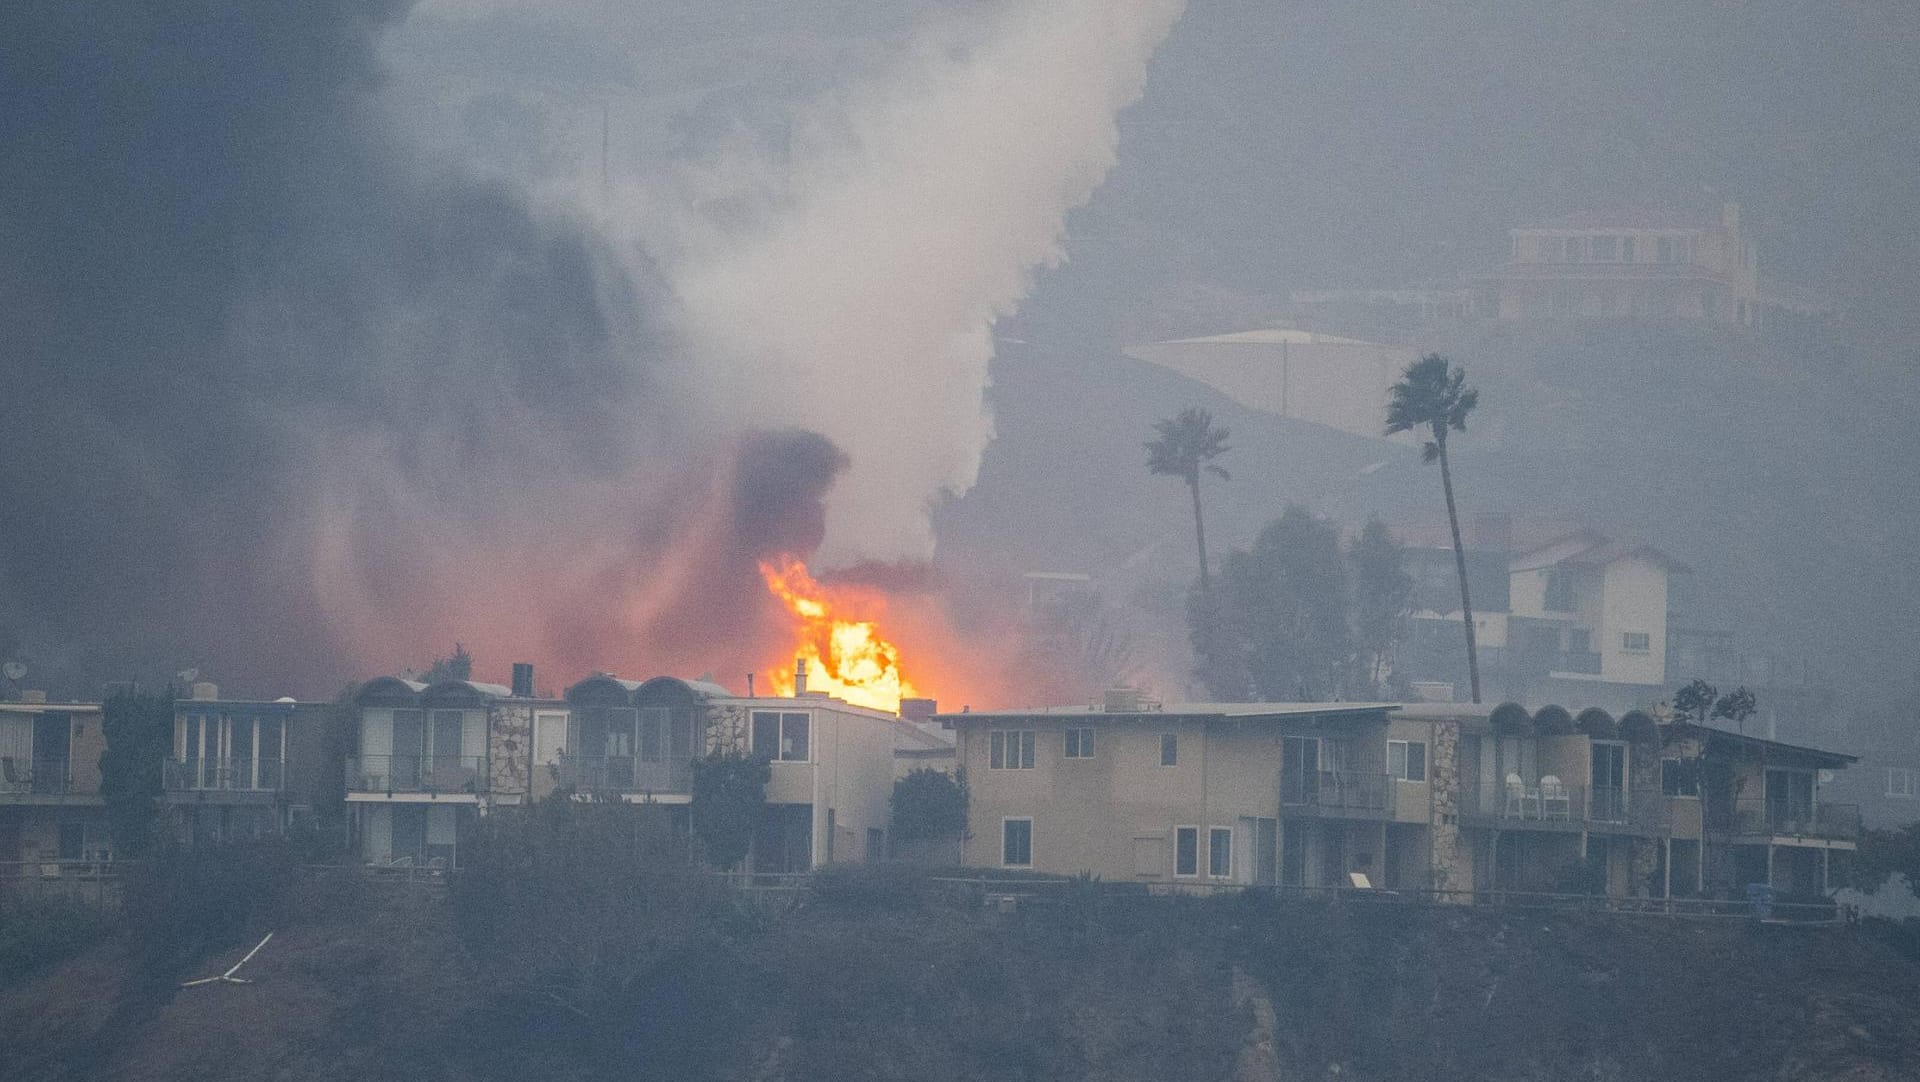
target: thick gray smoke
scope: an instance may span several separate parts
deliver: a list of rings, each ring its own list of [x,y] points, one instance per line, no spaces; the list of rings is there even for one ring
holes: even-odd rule
[[[519,655],[579,668],[699,666],[725,641],[750,665],[759,554],[833,539],[843,557],[925,550],[927,501],[970,482],[988,427],[980,403],[993,319],[1017,301],[1034,266],[1058,259],[1064,214],[1096,185],[1114,158],[1113,112],[1139,93],[1146,57],[1179,10],[1174,0],[1013,5],[927,33],[870,82],[821,99],[800,125],[818,136],[726,179],[756,210],[722,221],[682,201],[711,194],[716,174],[584,206],[574,186],[532,188],[421,147],[389,123],[377,46],[410,5],[372,0],[210,0],[161,8],[131,2],[8,5],[1,15],[0,295],[6,427],[0,459],[0,624],[40,658],[95,677],[191,661],[253,692],[329,692],[332,681],[421,661],[459,636],[494,666]]]

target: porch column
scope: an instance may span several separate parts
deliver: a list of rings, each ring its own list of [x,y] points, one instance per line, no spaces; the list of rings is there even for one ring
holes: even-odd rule
[[[1774,882],[1774,847],[1770,842],[1766,848],[1767,861],[1766,862],[1766,883],[1771,887]]]
[[[1822,872],[1822,894],[1826,893],[1830,888],[1830,860],[1831,848],[1822,848],[1821,868]]]
[[[1669,836],[1664,842],[1665,850],[1665,856],[1663,868],[1663,891],[1662,898],[1671,899],[1671,888],[1672,840]]]

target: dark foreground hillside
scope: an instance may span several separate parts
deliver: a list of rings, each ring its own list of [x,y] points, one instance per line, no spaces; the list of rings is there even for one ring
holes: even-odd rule
[[[12,1079],[703,1079],[1338,1079],[1583,1080],[1887,1079],[1920,1077],[1920,970],[1862,931],[1678,922],[1642,917],[1452,910],[1244,898],[1202,902],[1123,898],[1089,887],[1058,903],[1005,914],[885,875],[839,882],[811,903],[766,915],[742,905],[723,930],[673,938],[587,1010],[470,954],[439,891],[410,888],[365,892],[291,923],[241,972],[255,983],[179,989],[119,939],[26,978],[0,978],[0,1078]],[[529,946],[569,936],[553,924],[523,929]],[[219,972],[238,951],[197,963],[193,972]]]

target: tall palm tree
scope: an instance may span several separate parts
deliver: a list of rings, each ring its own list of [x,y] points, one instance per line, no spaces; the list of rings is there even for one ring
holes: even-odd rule
[[[1209,411],[1189,406],[1174,417],[1154,422],[1159,437],[1145,445],[1149,453],[1148,468],[1151,474],[1180,477],[1190,489],[1199,559],[1201,592],[1210,595],[1210,578],[1200,492],[1201,472],[1211,473],[1223,480],[1229,479],[1228,471],[1212,462],[1230,449],[1226,441],[1229,434],[1225,428],[1215,426]]]
[[[1427,427],[1431,437],[1423,445],[1423,461],[1439,463],[1456,561],[1466,639],[1472,702],[1478,704],[1481,698],[1476,641],[1466,565],[1450,471],[1447,444],[1449,431],[1465,431],[1467,415],[1477,406],[1478,391],[1464,386],[1465,371],[1438,354],[1428,354],[1408,366],[1401,381],[1391,387],[1387,415],[1386,435]]]

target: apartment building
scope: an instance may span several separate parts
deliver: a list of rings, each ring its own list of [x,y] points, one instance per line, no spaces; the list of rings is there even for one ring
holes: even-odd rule
[[[642,681],[601,673],[574,683],[559,699],[534,695],[531,666],[516,666],[512,687],[457,680],[428,686],[393,676],[370,682],[356,695],[357,751],[347,762],[346,793],[363,857],[370,863],[452,867],[458,864],[460,843],[480,816],[545,798],[609,800],[657,806],[676,830],[689,830],[695,759],[726,749],[767,758],[771,772],[764,816],[753,841],[748,868],[759,873],[799,872],[832,863],[884,856],[897,750],[926,748],[926,733],[898,717],[806,691],[790,697],[739,697],[716,683],[662,676]]]
[[[44,693],[28,691],[21,702],[0,703],[0,862],[25,862],[38,865],[44,874],[59,874],[62,862],[93,862],[112,858],[112,849],[100,786],[99,759],[105,748],[101,706],[97,703],[48,703]]]
[[[290,698],[265,701],[220,699],[217,685],[201,681],[190,688],[190,697],[176,701],[172,754],[162,765],[162,803],[166,813],[165,829],[178,841],[188,844],[283,834],[291,828],[316,826],[320,810],[337,806],[343,795],[342,744],[348,709],[335,703],[299,702]]]
[[[1424,887],[1433,881],[1434,856],[1450,853],[1450,838],[1433,839],[1431,724],[1423,719],[1398,719],[1386,704],[1148,704],[1121,694],[1103,704],[941,715],[956,730],[958,762],[968,778],[971,795],[966,863],[1159,884],[1344,885],[1357,872],[1374,884]]]
[[[1103,704],[943,715],[954,726],[972,794],[965,859],[970,864],[1165,885],[1350,886],[1436,891],[1455,899],[1506,891],[1592,894],[1623,898],[1737,896],[1750,883],[1767,883],[1790,895],[1822,891],[1829,881],[1833,852],[1855,848],[1858,812],[1823,798],[1824,775],[1852,761],[1844,755],[1633,713],[1617,720],[1602,710],[1459,707],[1448,704],[1148,704],[1120,695]]]

